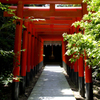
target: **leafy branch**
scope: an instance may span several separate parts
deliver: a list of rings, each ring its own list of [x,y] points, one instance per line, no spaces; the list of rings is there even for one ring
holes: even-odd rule
[[[81,21],[78,21],[72,24],[72,26],[77,27],[79,26],[81,30],[81,32],[73,34],[74,35],[70,35],[66,33],[63,34],[64,40],[68,42],[69,43],[65,46],[67,46],[67,51],[66,53],[69,57],[69,55],[73,55],[73,56],[70,60],[71,62],[75,62],[80,56],[87,56],[88,59],[84,61],[89,65],[92,66],[100,66],[100,8],[99,4],[100,6],[100,1],[98,0],[83,0],[84,3],[87,3],[87,6],[88,14],[85,14],[83,17]],[[84,34],[82,34],[82,31],[84,31]]]

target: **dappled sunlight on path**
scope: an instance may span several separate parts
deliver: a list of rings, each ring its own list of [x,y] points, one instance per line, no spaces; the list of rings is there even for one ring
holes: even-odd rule
[[[58,65],[59,66],[55,65],[47,65],[43,71],[39,79],[30,95],[28,99],[29,100],[75,100],[75,98],[72,91],[71,90],[67,81],[62,71],[64,70]]]

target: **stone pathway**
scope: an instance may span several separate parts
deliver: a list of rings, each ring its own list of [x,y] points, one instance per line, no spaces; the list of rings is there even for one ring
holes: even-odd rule
[[[70,88],[68,83],[62,71],[63,71],[61,67],[58,65],[49,65],[45,66],[45,67],[40,77],[31,93],[28,99],[29,100],[76,100],[71,89]]]

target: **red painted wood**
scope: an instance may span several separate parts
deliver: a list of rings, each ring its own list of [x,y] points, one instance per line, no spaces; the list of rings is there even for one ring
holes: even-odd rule
[[[39,44],[38,51],[38,65],[40,62],[40,51],[41,53],[40,49],[40,45],[41,47],[40,42],[40,37],[39,35],[38,44]]]
[[[88,83],[92,83],[92,70],[91,66],[87,65],[86,61],[85,63],[85,82]],[[85,55],[84,59],[86,60],[87,59]]]
[[[35,45],[34,47],[35,39],[35,31],[33,23],[32,24],[32,34],[31,47],[32,47],[31,52],[31,69],[35,68],[34,67],[34,51]]]
[[[42,61],[43,54],[42,50],[43,52],[43,47],[42,43],[43,45],[42,40],[40,36],[40,42],[39,40],[40,44],[39,53],[40,51],[39,58],[39,62],[40,64],[43,60]]]
[[[43,45],[43,39],[41,37],[41,49],[40,47],[41,52],[40,59],[41,57],[40,62],[44,61],[43,60],[43,47],[44,43]]]
[[[30,72],[31,66],[31,40],[32,36],[31,38],[32,32],[32,27],[30,22],[29,21],[28,30],[28,45],[27,58],[27,72]]]
[[[13,4],[17,4],[19,2],[17,1],[21,1],[25,4],[52,4],[50,3],[57,4],[55,3],[60,4],[81,4],[82,2],[82,0],[8,0],[9,1],[5,0],[0,0],[1,3]]]
[[[48,32],[48,31],[52,33],[52,27],[51,29],[47,29],[43,28],[45,29],[36,29],[37,34],[39,32]],[[66,33],[68,31],[67,27],[66,29],[62,29],[61,27],[61,29],[59,28],[57,29],[53,29],[54,32],[62,32],[62,35],[65,31]]]
[[[45,35],[40,35],[42,39],[46,40],[49,39],[47,40],[52,39],[54,39],[51,41],[55,41],[55,38],[57,40],[58,38],[58,42],[60,39],[62,42],[62,35],[52,35],[54,34],[50,35],[49,34]],[[38,34],[39,34],[39,33],[38,32]]]
[[[66,25],[62,24],[58,25],[60,24],[57,25],[53,25],[52,29],[53,27],[53,29],[56,28],[54,29],[59,28],[66,29],[71,27],[71,25]],[[48,29],[52,27],[49,25],[36,25],[34,26],[36,29],[47,28]]]
[[[34,51],[35,49],[34,56],[34,60],[35,58],[34,62],[35,68],[37,64],[37,33],[35,31],[35,46]]]
[[[37,66],[39,63],[39,49],[40,45],[39,41],[39,37],[38,35],[37,44]]]
[[[62,12],[54,11],[53,13],[48,11],[42,11],[40,12],[36,11],[32,11],[28,9],[29,10],[24,10],[24,17],[30,16],[34,16],[34,18],[43,18],[52,16],[59,17],[57,16],[67,17],[65,16],[69,17],[73,17],[71,18],[78,17],[82,17],[82,15],[81,10],[71,12],[69,11],[64,12],[60,11]]]
[[[58,17],[59,19],[54,18],[56,19],[54,20],[46,19],[45,21],[39,20],[41,21],[34,21],[33,20],[34,24],[38,25],[39,24],[59,24],[63,25],[61,24],[71,25],[73,21],[74,22],[76,21],[74,20],[76,19],[72,18],[67,17],[69,18],[65,17]]]
[[[28,21],[24,21],[24,25],[26,28],[27,29],[23,31],[23,37],[22,50],[25,49],[25,51],[22,51],[22,58],[21,71],[21,76],[26,76],[26,68],[27,64],[26,66],[27,62],[27,49],[28,35],[28,29],[27,31],[28,25]]]
[[[82,10],[80,6],[80,8],[78,7],[74,7],[66,8],[68,7],[64,8],[55,8],[51,7],[52,9],[52,10],[47,8],[46,10],[46,8],[42,8],[42,10],[40,7],[40,9],[35,7],[24,7],[23,10],[23,16],[26,17],[33,16],[35,18],[44,18],[52,16],[59,17],[57,16],[67,17],[65,16],[69,17],[73,17],[71,18],[76,17],[82,17]],[[12,7],[9,8],[14,9],[16,10],[17,7],[12,6]],[[10,15],[6,13],[8,12],[4,13],[4,16],[8,16]],[[14,10],[15,14],[16,14],[16,13]]]
[[[47,38],[42,40],[46,41],[62,41],[62,39],[50,38]]]
[[[38,40],[38,34],[36,34],[36,38],[37,36],[36,41],[36,65],[38,65],[38,45],[39,47]]]
[[[20,52],[21,48],[21,44],[22,32],[22,25],[23,21],[21,20],[17,20],[17,22],[21,23],[16,25],[15,38],[14,51],[15,55],[14,58],[13,69],[13,73],[14,77],[16,77],[20,75],[20,66],[19,68],[20,62],[20,57],[21,53]],[[20,2],[18,3],[17,16],[18,16],[22,18],[23,18],[23,6],[22,2]],[[18,82],[20,80],[13,80],[14,82]],[[21,10],[22,13],[20,13]],[[17,60],[17,61],[16,62],[16,60]]]
[[[74,72],[78,72],[78,62],[77,60],[74,64]]]
[[[91,67],[87,65],[86,67],[85,65],[85,82],[88,83],[92,83],[92,68]]]
[[[78,72],[79,76],[80,77],[84,77],[84,68],[83,61],[83,57],[80,57],[78,60],[78,70],[79,74]]]
[[[65,43],[66,42],[62,41],[62,61],[66,63],[66,59],[65,50]]]
[[[67,32],[68,34],[68,31],[63,31],[65,32],[61,31],[53,31],[53,34],[52,34],[51,30],[50,32],[48,31],[49,32],[43,31],[45,32],[41,31],[43,32],[38,32],[38,36],[39,35],[43,37],[46,36],[47,38],[49,37],[47,36],[54,35],[54,37],[58,35],[59,37],[59,34],[62,38],[62,34]]]
[[[36,67],[36,40],[37,39],[35,38],[34,42],[34,48],[35,46],[34,51],[34,67]],[[36,31],[35,33],[35,36],[36,37]]]
[[[40,39],[40,46],[39,51],[40,49],[39,53],[40,51],[39,63],[43,62],[41,61],[42,57],[42,49],[43,51],[41,40],[41,36]]]
[[[88,13],[87,8],[87,4],[86,3],[82,3],[82,15],[87,14]]]

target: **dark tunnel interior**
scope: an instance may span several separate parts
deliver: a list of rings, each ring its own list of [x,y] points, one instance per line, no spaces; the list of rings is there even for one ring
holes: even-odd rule
[[[62,62],[62,52],[61,49],[62,51],[62,46],[60,45],[50,45],[52,46],[48,45],[49,46],[44,45],[44,56],[45,54],[43,61],[44,59],[44,64],[60,64],[61,66]]]

